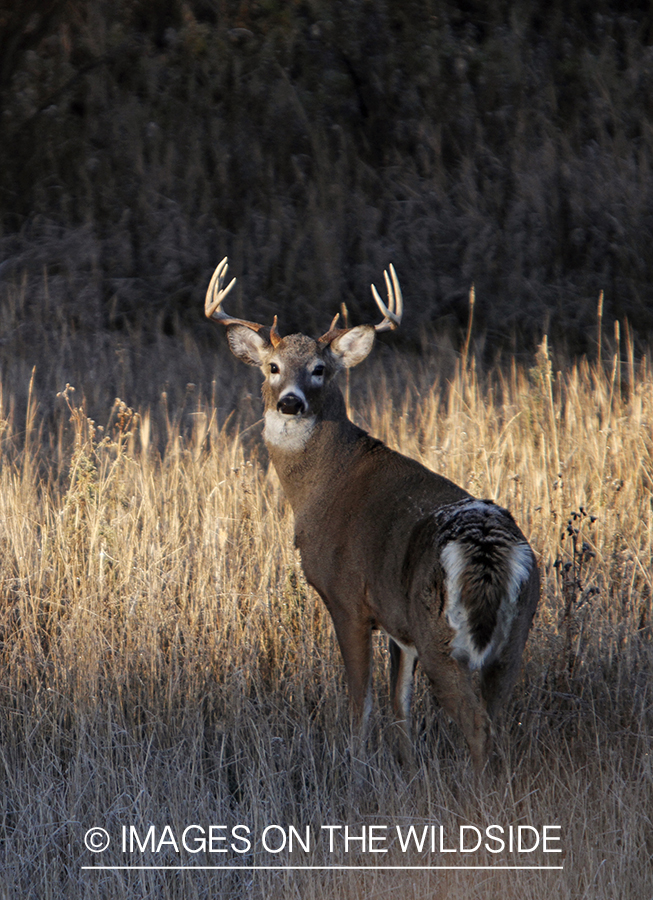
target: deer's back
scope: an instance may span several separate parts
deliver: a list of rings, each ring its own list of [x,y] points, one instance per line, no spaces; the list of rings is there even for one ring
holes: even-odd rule
[[[400,613],[397,592],[405,582],[405,561],[410,558],[410,545],[416,526],[443,507],[471,497],[462,488],[411,459],[391,450],[378,441],[370,439],[363,444],[355,462],[350,462],[341,481],[335,473],[326,491],[315,491],[296,513],[296,544],[300,550],[306,577],[330,606],[342,602],[350,603],[355,596],[364,598],[380,624],[400,638],[405,625],[387,621]]]

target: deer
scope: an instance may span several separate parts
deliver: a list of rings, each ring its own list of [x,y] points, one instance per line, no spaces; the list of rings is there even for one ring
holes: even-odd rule
[[[354,732],[364,744],[372,706],[372,633],[381,628],[389,638],[391,703],[400,736],[400,762],[412,759],[410,708],[416,664],[424,668],[437,703],[457,723],[467,743],[475,773],[482,773],[489,756],[493,721],[507,701],[518,677],[524,648],[539,598],[539,576],[535,555],[510,513],[489,499],[477,499],[451,481],[385,445],[350,420],[337,375],[361,363],[370,354],[376,334],[398,328],[403,314],[403,296],[393,265],[384,274],[388,302],[384,302],[373,284],[370,289],[382,316],[380,323],[341,328],[337,314],[326,332],[316,340],[301,333],[280,337],[275,314],[271,327],[232,317],[223,310],[223,302],[237,280],[226,283],[227,257],[216,268],[206,293],[205,315],[225,327],[230,351],[242,362],[259,368],[263,374],[264,442],[294,516],[294,538],[307,582],[316,590],[330,614],[345,667]]]

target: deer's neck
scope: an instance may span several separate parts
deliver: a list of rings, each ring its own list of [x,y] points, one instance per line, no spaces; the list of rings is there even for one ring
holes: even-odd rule
[[[367,434],[351,422],[343,411],[343,415],[335,418],[315,417],[314,421],[302,420],[292,424],[296,429],[291,439],[279,440],[279,428],[273,424],[272,416],[267,417],[264,436],[271,460],[296,517],[306,508],[322,501],[334,488],[364,451],[367,442],[371,440]]]

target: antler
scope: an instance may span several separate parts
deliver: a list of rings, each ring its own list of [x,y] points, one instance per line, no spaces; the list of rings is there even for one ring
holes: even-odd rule
[[[215,269],[206,293],[205,302],[205,313],[208,318],[215,320],[226,326],[236,324],[244,326],[258,332],[268,327],[261,324],[229,316],[222,308],[223,300],[231,290],[236,282],[236,277],[224,288],[228,267],[228,261],[226,256]],[[276,347],[281,339],[277,330],[277,316],[275,315],[270,331],[270,342]]]
[[[382,300],[374,284],[370,285],[375,300],[384,317],[381,322],[373,326],[375,331],[379,332],[396,329],[400,324],[403,313],[403,299],[398,279],[393,264],[389,265],[390,274],[385,270],[384,275],[388,297],[388,302],[387,306]],[[347,328],[342,329],[337,327],[340,316],[339,312],[334,318],[328,331],[319,338],[319,342],[328,344],[337,337],[353,329]]]
[[[400,324],[403,313],[403,300],[400,285],[393,265],[389,264],[390,278],[386,269],[384,275],[388,298],[388,305],[386,306],[382,300],[374,284],[370,286],[376,303],[384,317],[382,321],[374,326],[376,332],[379,332],[396,329]]]

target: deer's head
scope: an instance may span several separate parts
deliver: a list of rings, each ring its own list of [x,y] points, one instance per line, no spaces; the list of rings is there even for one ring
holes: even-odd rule
[[[400,324],[403,308],[401,291],[394,268],[390,265],[390,275],[384,272],[389,303],[385,305],[372,284],[373,296],[383,315],[383,320],[376,325],[363,325],[350,328],[338,328],[338,314],[334,319],[329,330],[316,340],[302,334],[293,334],[282,338],[277,331],[277,317],[271,327],[227,316],[222,307],[222,302],[235,283],[235,278],[224,288],[227,266],[226,257],[216,269],[206,294],[205,311],[208,317],[226,326],[230,348],[236,357],[247,364],[259,367],[264,376],[263,395],[265,406],[265,441],[277,447],[291,451],[300,450],[312,432],[316,422],[321,419],[339,417],[345,414],[342,396],[334,381],[340,369],[356,366],[370,353],[376,332],[395,329]]]

